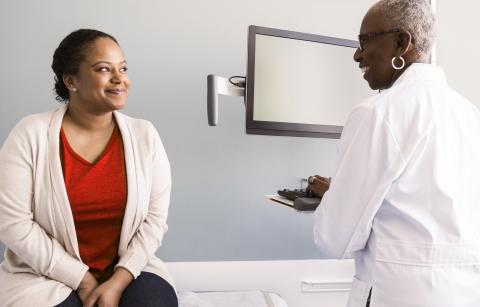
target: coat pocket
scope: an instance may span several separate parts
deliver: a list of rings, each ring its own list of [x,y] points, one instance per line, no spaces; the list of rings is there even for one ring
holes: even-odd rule
[[[384,262],[377,262],[376,264],[371,301],[371,307],[422,307],[426,306],[445,307],[476,307],[480,306],[480,293],[478,290],[480,287],[480,267],[472,265],[455,265],[427,266],[403,264]]]

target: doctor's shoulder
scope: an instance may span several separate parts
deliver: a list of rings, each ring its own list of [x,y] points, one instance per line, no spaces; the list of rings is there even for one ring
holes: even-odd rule
[[[375,100],[371,98],[368,98],[363,100],[358,104],[353,107],[348,116],[344,126],[342,130],[342,138],[344,138],[348,131],[352,131],[356,130],[360,126],[361,126],[364,121],[373,114],[374,110],[374,104]]]

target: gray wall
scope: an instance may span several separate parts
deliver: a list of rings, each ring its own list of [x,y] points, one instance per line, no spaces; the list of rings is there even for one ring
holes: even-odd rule
[[[299,186],[300,178],[313,174],[331,175],[334,167],[337,141],[333,140],[245,135],[244,107],[240,98],[222,98],[220,102],[219,127],[207,127],[206,110],[206,75],[212,73],[225,76],[246,74],[247,25],[252,24],[355,39],[364,13],[374,0],[302,0],[292,1],[264,0],[224,1],[220,0],[198,1],[112,1],[53,1],[0,1],[0,143],[4,140],[15,123],[27,114],[48,110],[57,106],[52,94],[53,76],[49,67],[54,49],[67,33],[82,27],[98,28],[115,36],[126,53],[133,85],[126,114],[152,120],[163,139],[172,167],[174,181],[169,221],[170,229],[158,254],[166,261],[307,259],[322,257],[313,246],[311,214],[300,214],[265,201],[264,194],[275,192],[278,188]],[[464,71],[471,72],[468,47],[462,40],[474,31],[469,19],[460,17],[467,11],[473,18],[475,1],[461,1],[467,8],[454,7],[454,1],[439,0],[438,9],[445,34],[439,35],[438,62],[446,67],[452,84],[463,91],[469,98],[479,101],[474,82]],[[451,12],[455,12],[455,25],[450,28]],[[457,43],[464,43],[462,49],[454,48]]]
[[[1,82],[0,101],[0,142],[4,140],[14,124],[26,114],[48,110],[57,106],[52,94],[51,55],[61,39],[72,30],[83,27],[97,28],[115,35],[126,53],[132,87],[126,114],[151,120],[160,132],[172,165],[174,183],[169,221],[170,229],[158,254],[167,261],[298,259],[322,257],[313,245],[311,214],[299,214],[266,201],[263,196],[284,187],[298,187],[301,178],[314,173],[330,175],[334,167],[336,140],[245,135],[245,109],[240,98],[221,98],[219,127],[208,127],[206,116],[206,76],[210,73],[226,76],[237,74],[244,75],[246,70],[247,27],[251,24],[295,30],[354,39],[363,14],[371,1],[327,1],[311,0],[287,1],[267,0],[225,1],[221,0],[201,1],[19,1],[0,3],[0,25],[2,47],[0,51]]]
[[[478,13],[480,10],[480,2],[475,0],[463,0],[459,1],[449,0],[436,0],[438,25],[437,54],[437,63],[443,67],[446,73],[449,84],[455,89],[470,100],[480,108],[480,93],[478,83],[479,82],[480,60],[478,53],[480,49],[480,40],[476,37],[480,23]]]

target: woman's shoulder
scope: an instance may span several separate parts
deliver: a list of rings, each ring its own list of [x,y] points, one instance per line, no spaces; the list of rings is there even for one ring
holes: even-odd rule
[[[31,135],[48,134],[48,128],[51,122],[54,115],[58,110],[59,108],[45,112],[33,114],[28,115],[19,120],[12,130],[12,133],[19,135]]]
[[[35,152],[48,143],[48,135],[50,126],[55,113],[57,109],[52,111],[29,115],[24,117],[19,121],[17,123],[10,132],[8,136],[1,147],[2,155],[7,154],[5,155],[20,156],[22,153],[31,158],[31,152]]]
[[[138,147],[148,151],[156,151],[158,148],[163,146],[163,144],[159,134],[153,123],[149,121],[144,119],[134,118],[125,114],[116,111],[114,114],[118,125],[122,134],[129,139],[132,143],[137,145]]]
[[[136,118],[130,116],[119,112],[115,112],[115,118],[120,126],[124,126],[128,128],[128,130],[135,134],[142,135],[148,135],[158,133],[152,122],[144,119]]]

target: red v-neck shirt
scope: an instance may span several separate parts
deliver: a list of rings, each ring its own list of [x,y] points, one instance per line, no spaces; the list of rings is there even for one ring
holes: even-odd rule
[[[114,266],[118,260],[118,250],[121,228],[126,205],[127,193],[127,183],[123,145],[121,135],[116,126],[105,149],[94,163],[90,163],[77,154],[70,146],[63,130],[60,131],[61,145],[61,156],[65,185],[73,216],[81,259],[90,268],[90,272],[101,282],[112,275]]]

